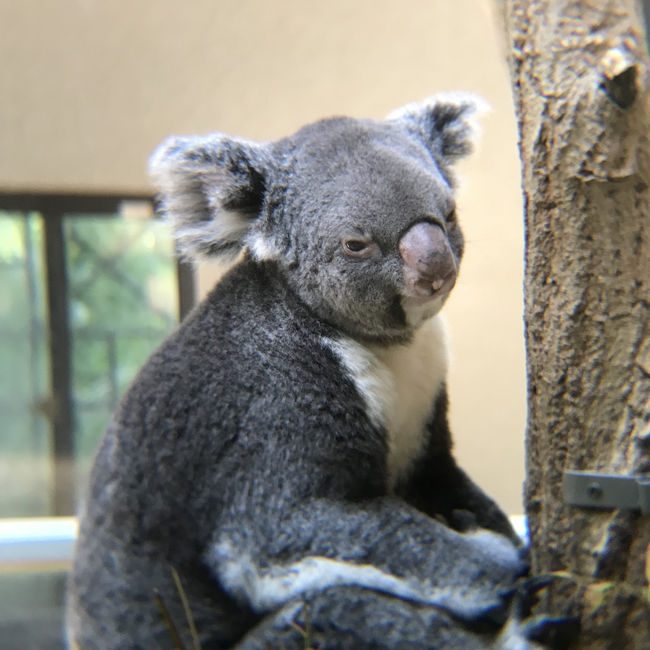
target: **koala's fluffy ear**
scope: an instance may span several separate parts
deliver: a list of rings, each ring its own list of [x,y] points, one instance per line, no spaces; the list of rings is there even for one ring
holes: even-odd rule
[[[220,133],[206,136],[170,137],[159,146],[151,157],[149,165],[150,174],[160,194],[161,208],[174,229],[179,252],[190,258],[211,255],[235,256],[239,253],[252,222],[259,213],[263,204],[269,161],[264,145],[228,137]]]
[[[458,159],[471,153],[478,131],[476,115],[487,110],[487,103],[476,95],[468,93],[450,93],[435,95],[421,102],[412,103],[395,110],[388,115],[387,120],[399,122],[405,126],[411,135],[415,137],[425,145],[436,159],[443,170]]]

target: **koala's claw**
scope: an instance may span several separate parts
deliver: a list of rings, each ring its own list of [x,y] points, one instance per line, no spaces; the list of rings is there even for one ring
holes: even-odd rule
[[[568,648],[579,632],[580,626],[580,618],[566,616],[560,617],[554,617],[546,615],[531,615],[533,607],[537,603],[539,593],[555,581],[557,577],[551,574],[544,574],[519,580],[513,589],[503,594],[504,597],[511,595],[511,604],[508,621],[504,622],[504,634],[508,637],[508,630],[517,638],[540,645],[551,650],[564,650]]]
[[[580,617],[562,617],[536,616],[526,620],[521,625],[521,630],[522,634],[527,640],[538,643],[551,650],[564,650],[570,646],[577,636],[580,630]]]
[[[539,592],[549,586],[556,578],[548,573],[536,576],[520,579],[514,587],[513,613],[520,619],[530,616],[533,606],[537,603]]]

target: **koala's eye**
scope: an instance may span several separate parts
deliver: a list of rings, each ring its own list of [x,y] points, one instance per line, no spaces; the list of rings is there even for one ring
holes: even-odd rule
[[[345,246],[346,250],[353,253],[357,253],[361,252],[367,248],[367,246],[365,242],[358,240],[345,240]]]
[[[452,223],[456,221],[456,212],[454,208],[448,215],[447,214],[446,220],[448,223]]]
[[[361,239],[347,238],[342,240],[343,251],[350,257],[363,258],[371,257],[376,247],[373,242]]]

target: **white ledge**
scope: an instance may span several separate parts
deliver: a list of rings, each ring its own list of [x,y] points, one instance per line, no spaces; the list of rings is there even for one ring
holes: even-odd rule
[[[70,562],[77,533],[77,522],[75,517],[48,517],[42,518],[0,519],[0,569],[6,569],[14,567],[19,570],[41,570],[49,568],[66,568]]]

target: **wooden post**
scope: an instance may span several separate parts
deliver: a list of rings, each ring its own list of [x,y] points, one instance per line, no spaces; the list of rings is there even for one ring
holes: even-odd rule
[[[503,6],[519,131],[525,201],[526,251],[525,310],[529,389],[526,502],[531,537],[534,572],[566,574],[541,608],[556,614],[569,611],[582,617],[583,630],[578,648],[647,648],[650,641],[650,610],[648,596],[650,518],[631,510],[596,510],[566,505],[562,488],[565,470],[594,470],[622,475],[650,473],[650,116],[648,97],[649,67],[644,38],[641,4],[633,0],[594,2],[575,0],[505,0]]]

